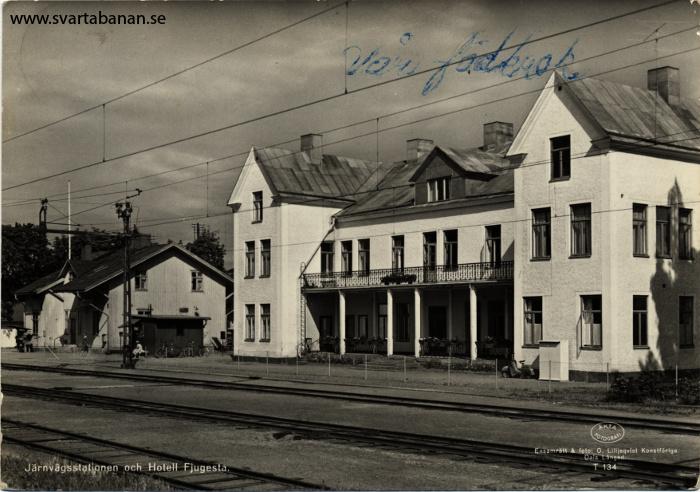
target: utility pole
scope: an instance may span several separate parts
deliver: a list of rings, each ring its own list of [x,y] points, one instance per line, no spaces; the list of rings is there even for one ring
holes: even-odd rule
[[[69,179],[68,184],[68,203],[67,207],[68,215],[67,214],[68,222],[68,260],[70,261],[72,257],[72,246],[71,223],[71,182]]]
[[[131,297],[130,274],[129,240],[130,238],[130,220],[132,213],[132,207],[129,201],[119,202],[115,204],[117,216],[123,221],[124,227],[124,251],[123,296],[123,357],[122,368],[134,368],[133,349],[134,344],[133,335],[133,327],[131,321]]]

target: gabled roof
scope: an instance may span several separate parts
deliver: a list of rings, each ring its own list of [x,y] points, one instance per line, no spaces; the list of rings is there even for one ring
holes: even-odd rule
[[[279,197],[294,196],[325,197],[337,199],[349,197],[363,186],[381,165],[374,162],[333,155],[323,155],[321,162],[313,162],[306,152],[294,152],[286,149],[274,148],[254,149],[257,161],[260,165],[261,170],[273,193]]]
[[[431,163],[434,157],[440,155],[447,159],[449,163],[463,176],[468,176],[481,175],[488,179],[495,173],[499,173],[511,167],[511,163],[504,157],[507,147],[498,151],[490,150],[485,150],[481,147],[462,149],[458,149],[436,146],[423,160],[411,177],[411,181],[416,181],[423,172]]]
[[[431,152],[418,160],[398,161],[390,168],[375,190],[362,197],[357,197],[356,202],[340,212],[339,217],[354,215],[374,211],[388,210],[399,207],[406,207],[414,205],[415,192],[414,181],[430,163],[433,156],[442,155],[446,157],[467,176],[475,173],[488,179],[470,182],[467,188],[465,197],[478,197],[510,193],[514,190],[512,164],[504,155],[507,148],[490,151],[480,148],[456,149],[436,146]]]
[[[645,142],[657,142],[655,147],[674,148],[680,148],[685,150],[700,151],[700,102],[681,97],[679,105],[671,105],[654,92],[646,89],[589,77],[578,80],[565,82],[558,72],[555,76],[557,84],[563,84],[591,117],[612,140],[619,139],[627,143],[638,142],[642,147]]]
[[[123,275],[124,254],[121,250],[82,265],[88,269],[81,274],[77,274],[72,281],[55,289],[58,292],[83,292],[91,290],[107,282]],[[164,245],[150,245],[130,252],[130,266],[134,268],[149,260],[166,253],[179,253],[184,255],[191,261],[224,283],[233,283],[232,279],[223,272],[179,245],[171,243]]]
[[[16,291],[14,295],[18,296],[37,295],[42,293],[61,283],[63,281],[63,277],[61,274],[61,270],[57,270],[40,278],[21,288]]]

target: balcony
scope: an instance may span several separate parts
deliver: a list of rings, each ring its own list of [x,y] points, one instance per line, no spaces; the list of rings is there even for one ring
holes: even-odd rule
[[[512,281],[513,277],[513,261],[501,261],[496,263],[483,262],[459,264],[454,266],[416,267],[407,267],[400,269],[376,269],[365,271],[303,274],[302,283],[302,290],[349,288],[386,287],[412,285],[429,285],[485,282]]]

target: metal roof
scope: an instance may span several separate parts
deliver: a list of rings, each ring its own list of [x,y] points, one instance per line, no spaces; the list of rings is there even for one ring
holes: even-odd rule
[[[321,162],[313,162],[307,152],[294,152],[286,149],[274,148],[255,149],[256,158],[259,163],[266,178],[276,194],[292,193],[297,195],[324,196],[335,198],[349,197],[364,185],[375,172],[382,167],[380,163],[333,155],[323,155]]]
[[[123,275],[124,257],[123,249],[90,262],[89,270],[75,277],[72,281],[55,289],[58,292],[76,292],[88,291],[110,280]],[[150,245],[130,252],[130,264],[132,268],[156,256],[169,251],[173,253],[179,252],[193,261],[221,280],[232,283],[232,279],[222,272],[202,259],[177,244],[171,243],[166,245],[158,244]]]
[[[566,82],[558,75],[558,83],[564,83],[602,129],[613,136],[663,142],[667,144],[700,151],[700,102],[681,97],[679,105],[670,105],[660,96],[649,90],[594,78],[587,78]]]
[[[421,159],[408,161],[399,161],[393,164],[377,187],[363,196],[356,198],[356,203],[346,208],[339,213],[339,217],[414,205],[415,191],[412,179],[423,165],[429,165],[428,161],[431,155],[441,151],[460,168],[467,172],[475,172],[495,177],[486,181],[468,180],[465,196],[456,198],[474,197],[510,193],[514,191],[512,163],[504,157],[506,148],[492,151],[481,148],[458,149],[441,147],[436,146],[432,151]]]
[[[22,287],[15,292],[15,295],[19,296],[37,294],[49,289],[58,283],[62,281],[62,277],[60,276],[61,270],[58,270],[44,276]]]

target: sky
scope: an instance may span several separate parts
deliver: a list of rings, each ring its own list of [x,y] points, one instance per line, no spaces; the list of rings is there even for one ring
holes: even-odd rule
[[[405,158],[408,138],[430,138],[440,145],[461,148],[482,145],[482,124],[495,120],[513,123],[517,132],[554,66],[565,63],[568,76],[592,76],[636,86],[646,86],[646,70],[668,64],[680,69],[682,97],[700,99],[700,52],[674,53],[700,47],[700,4],[685,0],[581,29],[574,28],[663,2],[657,1],[363,1],[302,1],[290,2],[11,2],[3,4],[2,101],[2,224],[37,222],[40,198],[49,196],[49,221],[66,222],[68,180],[71,186],[73,223],[116,231],[122,226],[111,204],[140,187],[142,194],[132,199],[136,225],[160,242],[192,240],[192,223],[199,221],[219,233],[228,251],[227,265],[231,265],[232,225],[227,202],[250,147],[279,146],[298,151],[300,134],[323,134],[324,152],[386,162]],[[163,25],[45,25],[11,24],[11,14],[69,15],[164,15]],[[26,185],[29,181],[106,159],[106,163]],[[495,50],[504,47],[495,60],[470,60],[467,56]],[[439,70],[441,65],[461,58],[467,61]],[[59,119],[63,121],[24,135]],[[244,44],[240,49],[204,62]],[[548,37],[519,47],[524,41]]]

